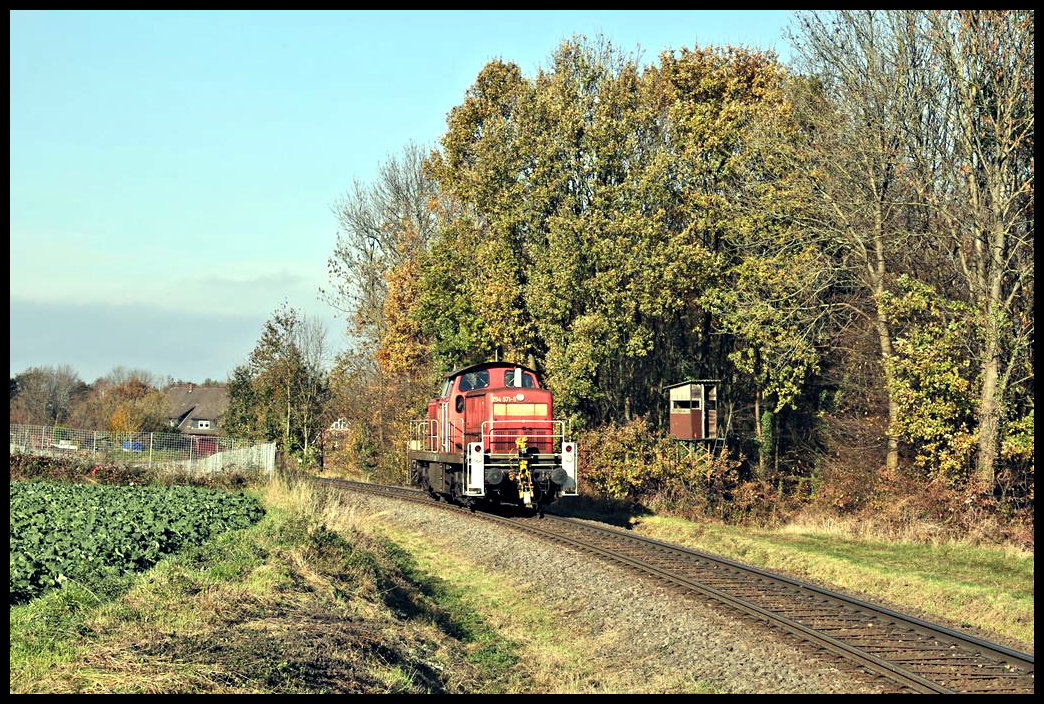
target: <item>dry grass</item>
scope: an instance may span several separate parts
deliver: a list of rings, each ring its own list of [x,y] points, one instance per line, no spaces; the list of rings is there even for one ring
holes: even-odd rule
[[[337,501],[291,481],[265,487],[271,514],[253,530],[228,535],[202,548],[163,561],[119,597],[106,601],[74,589],[62,590],[11,611],[11,693],[413,693],[458,691],[444,672],[468,672],[458,641],[441,630],[437,619],[428,617],[434,608],[402,575],[382,546],[355,530],[357,519],[350,511],[337,511]],[[343,535],[323,523],[324,516],[344,529]]]
[[[693,523],[677,519],[654,517],[640,520],[635,530],[650,537],[683,544],[750,564],[784,572],[964,630],[1025,650],[1032,650],[1034,640],[1033,595],[1033,553],[1012,546],[991,548],[970,544],[925,539],[934,535],[930,526],[897,533],[892,523],[888,530],[834,518],[811,518],[775,530],[739,528],[710,523]]]
[[[634,636],[627,628],[607,629],[584,622],[581,609],[564,604],[548,604],[538,585],[518,581],[499,572],[493,573],[471,553],[460,549],[451,537],[442,539],[408,530],[376,513],[370,518],[381,530],[418,557],[418,567],[455,587],[465,599],[466,607],[477,613],[501,637],[518,646],[518,663],[504,685],[505,693],[606,694],[660,693],[664,692],[713,693],[710,684],[693,680],[686,672],[661,672],[650,678],[639,662],[621,662],[611,654],[630,650],[621,646]]]
[[[403,529],[380,512],[358,507],[333,491],[319,489],[303,478],[280,478],[256,489],[270,515],[252,530],[228,535],[202,548],[164,561],[115,599],[106,599],[74,585],[11,612],[11,693],[589,693],[707,692],[707,686],[680,673],[664,672],[652,678],[635,678],[642,664],[614,662],[610,654],[630,637],[624,629],[596,629],[571,607],[545,603],[538,586],[488,572],[449,537],[437,538]],[[869,590],[890,601],[957,610],[978,627],[1032,642],[1032,554],[947,545],[919,546],[881,542],[877,527],[812,516],[779,531],[753,531],[664,519],[642,519],[638,531],[838,585]],[[925,565],[946,565],[949,571],[926,571]]]
[[[914,544],[937,546],[964,544],[970,547],[977,547],[984,543],[978,536],[969,536],[965,541],[956,541],[949,537],[950,528],[939,522],[923,521],[876,521],[866,516],[841,516],[812,512],[807,512],[790,519],[787,524],[780,527],[779,532],[785,534],[816,534],[852,540],[883,543]],[[1034,554],[1033,549],[1017,544],[991,544],[988,549],[1007,555],[1014,559],[1031,559]]]

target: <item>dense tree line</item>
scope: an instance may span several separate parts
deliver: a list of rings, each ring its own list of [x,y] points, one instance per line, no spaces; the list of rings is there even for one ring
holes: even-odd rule
[[[416,416],[438,376],[463,364],[497,358],[533,364],[543,372],[563,412],[588,429],[646,416],[656,428],[665,425],[665,385],[691,378],[719,378],[731,451],[760,482],[814,476],[840,457],[858,485],[879,468],[910,473],[979,495],[1031,496],[1033,469],[1033,11],[839,11],[801,14],[793,38],[797,59],[789,68],[768,52],[716,47],[667,51],[648,67],[604,41],[578,37],[563,43],[532,78],[508,61],[491,60],[447,119],[447,130],[430,154],[412,145],[386,165],[371,188],[360,185],[338,208],[342,228],[331,263],[332,300],[349,314],[358,346],[340,369],[352,369],[351,390],[367,389],[365,405],[340,396],[341,413],[391,432],[372,412],[382,392],[413,400]]]
[[[796,60],[786,67],[771,53],[726,46],[667,51],[647,65],[604,41],[576,37],[562,43],[533,77],[506,60],[489,61],[447,119],[446,131],[432,150],[411,144],[382,165],[374,184],[357,183],[335,208],[340,225],[324,296],[347,317],[352,345],[329,364],[323,326],[284,304],[266,323],[251,356],[231,373],[225,430],[238,437],[278,441],[285,455],[316,461],[337,418],[341,458],[386,480],[400,479],[410,419],[420,417],[442,374],[469,363],[500,358],[537,367],[556,396],[556,407],[602,449],[631,447],[637,435],[661,434],[667,425],[665,386],[692,378],[719,379],[722,451],[711,463],[661,457],[670,444],[652,438],[637,455],[662,458],[650,477],[614,475],[618,463],[606,452],[590,457],[599,488],[631,495],[657,485],[678,506],[689,487],[701,486],[704,506],[756,506],[801,490],[839,509],[869,505],[874,491],[931,486],[950,504],[1032,509],[1034,396],[1033,135],[1033,11],[822,11],[799,14],[792,39]],[[159,380],[123,369],[87,385],[69,368],[33,368],[11,379],[11,422],[165,431]]]
[[[177,432],[169,426],[169,411],[166,389],[175,382],[171,379],[162,379],[147,371],[117,367],[91,383],[85,383],[70,365],[31,367],[11,378],[10,422],[29,425],[64,426],[81,429],[110,430],[116,432]]]

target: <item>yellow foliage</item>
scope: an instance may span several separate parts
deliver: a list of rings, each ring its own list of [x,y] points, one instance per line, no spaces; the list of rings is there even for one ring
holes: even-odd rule
[[[110,419],[109,428],[112,432],[125,433],[132,432],[136,432],[140,430],[140,421],[136,418],[132,408],[125,404],[120,404],[113,413]]]

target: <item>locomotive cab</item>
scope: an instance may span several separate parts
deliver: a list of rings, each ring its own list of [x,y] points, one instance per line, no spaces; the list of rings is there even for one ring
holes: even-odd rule
[[[463,368],[447,375],[442,385],[440,396],[428,403],[427,419],[415,422],[410,451],[411,483],[426,489],[433,495],[473,503],[480,500],[521,505],[540,509],[560,496],[576,494],[576,445],[570,440],[568,422],[553,419],[553,400],[550,391],[543,388],[536,371],[526,367],[505,362],[488,362]]]

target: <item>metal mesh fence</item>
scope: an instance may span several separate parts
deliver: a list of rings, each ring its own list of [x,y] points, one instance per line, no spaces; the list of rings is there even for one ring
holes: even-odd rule
[[[75,429],[58,426],[39,426],[10,424],[10,451],[57,457],[77,457],[93,461],[193,471],[215,472],[236,469],[260,470],[270,473],[275,469],[275,442],[255,445],[225,437],[154,433],[121,433]]]

